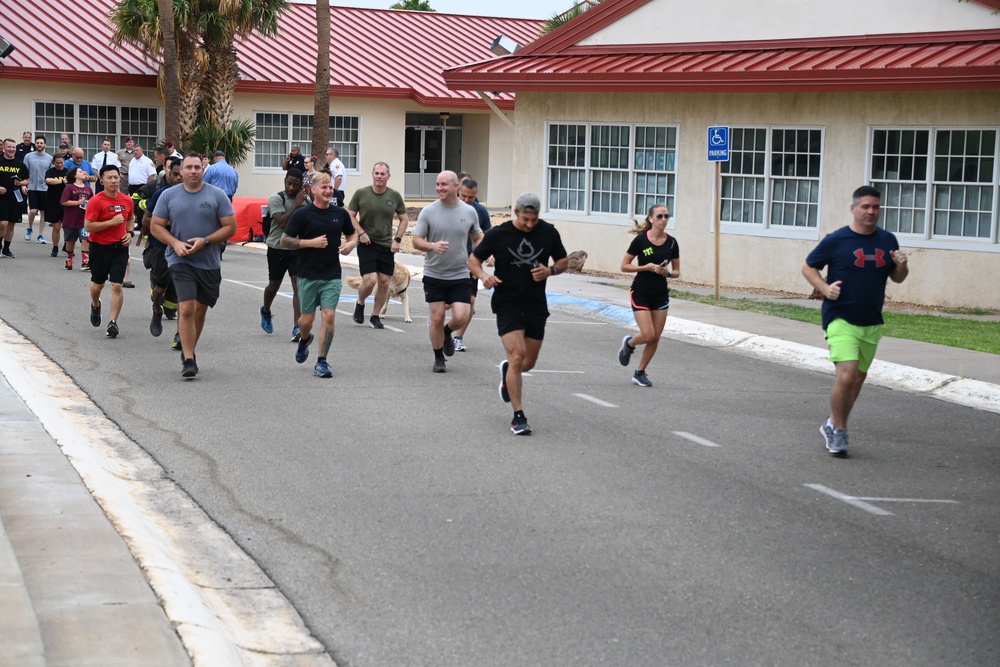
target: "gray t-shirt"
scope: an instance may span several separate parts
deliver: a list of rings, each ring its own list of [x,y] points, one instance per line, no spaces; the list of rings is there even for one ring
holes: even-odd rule
[[[220,188],[204,183],[199,191],[193,193],[188,191],[182,186],[169,188],[163,191],[156,204],[153,216],[169,220],[171,235],[183,241],[207,236],[220,228],[219,219],[234,214],[234,210],[227,196]],[[183,262],[195,268],[208,269],[219,269],[221,265],[221,244],[216,244],[184,257],[177,256],[172,247],[167,247],[166,256],[168,267]]]
[[[431,251],[426,253],[424,263],[424,274],[429,277],[441,280],[457,280],[470,277],[468,265],[469,255],[467,248],[467,240],[470,236],[478,236],[482,233],[480,229],[476,210],[462,201],[451,207],[446,206],[439,200],[432,203],[421,210],[413,234],[424,238],[429,242],[448,241],[448,250],[442,254]]]
[[[28,189],[34,191],[48,191],[48,186],[45,182],[45,172],[52,166],[53,157],[47,153],[38,154],[36,150],[24,156],[23,161],[29,172],[29,182]]]

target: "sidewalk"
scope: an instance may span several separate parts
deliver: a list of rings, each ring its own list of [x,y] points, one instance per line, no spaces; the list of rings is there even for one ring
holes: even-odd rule
[[[17,393],[11,385],[21,386],[14,356],[0,351],[0,509],[0,667],[102,666],[187,667],[192,662],[164,609],[172,601],[157,599],[146,576],[61,449],[43,427],[33,403]],[[814,325],[675,299],[672,303],[665,335],[694,343],[728,349],[785,364],[832,374],[821,329]],[[886,337],[882,342],[868,381],[1000,414],[1000,356]],[[628,281],[565,273],[548,281],[550,309],[620,323],[623,329],[635,327],[627,299]],[[399,254],[396,259],[409,266],[419,281],[423,266],[422,256]],[[356,256],[344,257],[344,265],[357,266]],[[248,252],[259,252],[264,244],[247,244]]]

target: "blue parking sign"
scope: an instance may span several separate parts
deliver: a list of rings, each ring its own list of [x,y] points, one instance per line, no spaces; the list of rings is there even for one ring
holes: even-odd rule
[[[713,162],[729,162],[729,126],[710,126],[708,129],[708,161]]]

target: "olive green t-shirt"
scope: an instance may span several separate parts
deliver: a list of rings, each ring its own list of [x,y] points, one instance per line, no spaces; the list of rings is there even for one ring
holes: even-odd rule
[[[349,211],[356,213],[360,227],[368,236],[373,243],[389,247],[393,240],[393,219],[398,215],[406,215],[406,206],[402,196],[394,190],[388,187],[383,194],[376,194],[370,185],[355,191],[347,207]]]

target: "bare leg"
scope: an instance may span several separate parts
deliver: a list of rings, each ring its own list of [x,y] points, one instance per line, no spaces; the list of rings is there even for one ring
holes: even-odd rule
[[[858,371],[858,361],[843,361],[835,363],[836,375],[830,396],[831,418],[835,429],[846,429],[850,413],[859,395],[867,374]]]
[[[511,406],[515,412],[522,410],[522,373],[529,371],[534,367],[541,349],[542,341],[524,337],[524,330],[510,332],[501,337],[507,356],[508,365],[506,377],[506,387],[511,400]]]

